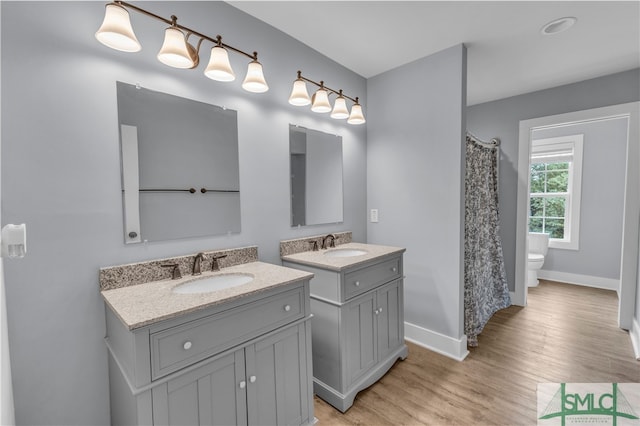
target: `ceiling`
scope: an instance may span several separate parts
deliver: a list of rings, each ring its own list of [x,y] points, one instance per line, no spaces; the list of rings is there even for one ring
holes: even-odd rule
[[[640,1],[630,1],[397,1],[229,1],[231,5],[271,25],[364,77],[368,78],[463,42],[468,48],[468,63],[467,104],[471,105],[553,87],[640,67]],[[542,35],[540,30],[548,22],[566,16],[577,17],[577,23],[567,31],[553,35]]]

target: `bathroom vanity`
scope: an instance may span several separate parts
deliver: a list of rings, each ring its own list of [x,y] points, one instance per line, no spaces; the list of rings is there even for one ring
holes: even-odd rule
[[[393,365],[399,359],[405,359],[408,353],[404,340],[403,289],[403,270],[402,255],[405,249],[401,248],[366,244],[348,243],[328,250],[308,251],[282,256],[283,266],[300,269],[314,274],[311,284],[312,339],[314,392],[320,397],[344,413],[353,403],[357,393],[379,380]]]
[[[109,351],[109,368],[112,424],[195,425],[222,425],[313,424],[313,411],[309,287],[310,273],[260,262],[252,262],[225,268],[220,272],[203,272],[202,276],[157,281],[101,291],[106,305],[106,341]],[[180,294],[175,289],[191,283],[195,278],[201,279],[250,276],[252,282],[221,290],[202,293]]]

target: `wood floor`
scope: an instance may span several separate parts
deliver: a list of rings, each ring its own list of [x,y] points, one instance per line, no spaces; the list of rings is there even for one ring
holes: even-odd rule
[[[396,364],[378,383],[359,393],[353,405],[344,415],[320,399],[315,397],[315,413],[319,426],[336,425],[536,425],[536,387],[538,383],[640,382],[640,362],[635,361],[628,334],[617,327],[617,297],[616,292],[540,280],[540,286],[529,290],[528,306],[524,308],[512,306],[495,314],[479,337],[479,347],[471,349],[465,361],[459,362],[409,343],[409,358]]]

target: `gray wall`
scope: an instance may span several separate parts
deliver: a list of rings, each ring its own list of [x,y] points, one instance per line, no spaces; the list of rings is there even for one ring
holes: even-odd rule
[[[519,121],[523,120],[588,109],[636,101],[640,100],[640,68],[628,71],[546,90],[467,107],[467,129],[482,139],[487,140],[497,136],[502,140],[501,147],[499,193],[500,201],[500,223],[507,276],[510,290],[514,291],[516,232],[518,143]]]
[[[640,325],[640,262],[638,262],[638,269],[636,279],[636,293],[635,310],[634,321]],[[640,238],[638,242],[639,247],[637,252],[640,253]],[[637,333],[640,334],[640,330],[637,330]],[[640,217],[639,222],[640,224]]]
[[[580,231],[579,250],[569,250],[550,248],[543,266],[544,270],[615,279],[620,279],[620,265],[622,242],[622,230],[627,142],[628,118],[620,118],[613,120],[599,121],[534,131],[532,135],[533,140],[579,134],[584,134],[583,152]]]
[[[368,242],[406,247],[404,260],[405,286],[405,321],[456,339],[462,337],[462,268],[464,207],[462,198],[464,153],[463,146],[464,114],[466,99],[466,49],[461,44],[369,79],[368,94],[370,100],[368,124],[367,200],[368,208],[379,208],[379,223],[368,223]]]
[[[136,54],[117,52],[99,44],[93,36],[103,19],[104,2],[2,2],[2,222],[28,224],[28,253],[23,260],[6,261],[6,292],[17,423],[33,425],[108,424],[110,419],[103,302],[98,291],[98,267],[215,249],[258,244],[260,260],[279,264],[278,240],[351,229],[356,241],[366,241],[366,127],[353,126],[287,103],[296,70],[303,69],[306,75],[358,97],[366,103],[366,81],[295,40],[222,2],[144,2],[144,7],[164,17],[176,14],[182,23],[211,35],[222,34],[227,43],[249,51],[258,50],[271,91],[255,95],[240,89],[248,60],[230,53],[238,78],[234,83],[215,82],[202,75],[210,46],[203,44],[203,62],[196,70],[177,70],[159,63],[156,58],[165,25],[139,14],[132,14],[132,22],[144,50]],[[140,83],[143,87],[238,110],[242,233],[230,236],[198,238],[125,246],[123,242],[116,81]],[[344,224],[290,229],[289,195],[289,122],[343,136],[345,198]]]

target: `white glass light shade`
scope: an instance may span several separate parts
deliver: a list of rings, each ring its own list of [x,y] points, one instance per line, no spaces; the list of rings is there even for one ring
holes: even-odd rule
[[[346,105],[346,99],[342,96],[340,96],[335,100],[333,109],[330,116],[335,119],[344,119],[349,117],[349,112]]]
[[[362,124],[366,122],[365,118],[362,111],[361,105],[357,104],[354,104],[351,109],[351,112],[349,117],[347,121],[350,124]]]
[[[141,46],[134,33],[131,24],[128,11],[123,7],[114,3],[108,3],[105,9],[105,16],[101,26],[95,35],[96,39],[105,45],[116,50],[127,52],[137,52],[141,50]]]
[[[267,84],[263,74],[262,65],[257,60],[253,60],[253,61],[249,63],[246,76],[242,84],[243,89],[255,93],[262,93],[268,91],[269,88]]]
[[[210,60],[204,74],[209,78],[214,80],[227,82],[235,80],[235,74],[230,64],[227,50],[223,47],[219,46],[214,46],[211,50]]]
[[[165,30],[165,35],[164,42],[157,56],[159,61],[171,67],[186,69],[194,67],[196,63],[193,56],[194,51],[190,52],[184,33],[179,28],[170,27]]]
[[[312,102],[308,93],[305,81],[301,79],[296,79],[294,82],[292,91],[289,99],[289,103],[296,106],[303,106],[308,105]]]
[[[328,96],[328,92],[323,88],[317,90],[314,94],[312,98],[312,105],[311,110],[315,112],[321,113],[325,113],[331,111],[331,106],[329,102]]]

